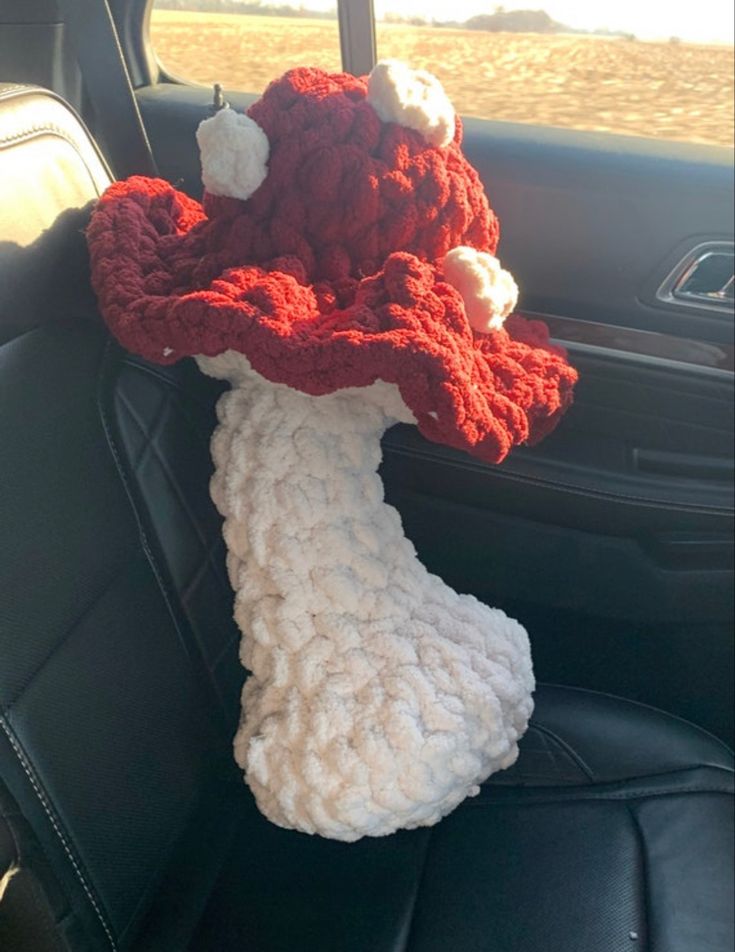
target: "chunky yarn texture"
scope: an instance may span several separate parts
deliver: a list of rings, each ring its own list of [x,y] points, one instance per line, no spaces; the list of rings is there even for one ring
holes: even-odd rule
[[[412,420],[395,387],[381,382],[361,391],[350,389],[317,398],[267,381],[251,370],[243,356],[229,352],[215,359],[199,358],[200,369],[233,385],[218,403],[219,424],[211,445],[216,468],[211,495],[223,517],[230,580],[236,593],[235,617],[243,633],[241,660],[250,673],[243,692],[241,723],[234,743],[235,755],[263,813],[277,825],[348,841],[434,823],[478,789],[489,774],[512,764],[532,709],[533,678],[527,633],[516,621],[466,595],[458,595],[419,562],[395,509],[383,503],[383,487],[377,471],[381,456],[380,436],[393,422]]]
[[[378,470],[381,434],[395,421],[415,423],[425,437],[497,464],[518,444],[535,442],[552,430],[570,404],[577,375],[543,323],[512,314],[518,287],[495,257],[499,228],[477,174],[461,152],[462,126],[436,80],[393,63],[376,66],[369,96],[367,79],[309,69],[294,69],[272,84],[243,118],[226,111],[199,126],[206,191],[201,205],[161,180],[135,177],[111,186],[93,212],[88,232],[93,282],[105,320],[122,346],[158,364],[195,356],[202,371],[232,384],[218,404],[219,424],[213,440],[212,498],[221,513],[247,678],[234,753],[263,813],[281,826],[344,840],[436,823],[493,772],[511,764],[532,709],[533,678],[526,632],[502,612],[453,591],[421,565],[394,509],[385,505]]]
[[[98,202],[88,230],[93,282],[107,323],[125,348],[160,364],[195,355],[215,356],[230,348],[246,355],[254,368],[268,379],[316,395],[382,380],[396,384],[427,439],[468,451],[489,462],[500,462],[516,444],[536,442],[553,429],[570,403],[576,376],[562,349],[551,345],[545,324],[515,315],[487,325],[488,334],[474,333],[461,292],[446,278],[441,267],[451,249],[466,247],[494,256],[500,230],[477,174],[461,152],[462,126],[457,117],[453,140],[443,149],[430,147],[418,131],[381,120],[367,99],[366,80],[304,68],[293,70],[272,84],[248,112],[269,140],[268,175],[248,201],[205,193],[203,206],[162,181],[136,177],[113,185]]]

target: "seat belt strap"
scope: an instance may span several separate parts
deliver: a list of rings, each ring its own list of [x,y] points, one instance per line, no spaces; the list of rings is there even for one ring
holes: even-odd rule
[[[69,38],[75,50],[87,94],[94,112],[95,132],[116,176],[122,178],[135,174],[158,176],[157,168],[133,91],[114,21],[107,0],[57,0],[64,19]]]

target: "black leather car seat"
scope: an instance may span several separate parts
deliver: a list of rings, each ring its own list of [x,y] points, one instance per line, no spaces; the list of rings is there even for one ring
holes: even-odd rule
[[[126,355],[109,339],[95,311],[84,270],[82,210],[108,182],[104,164],[78,121],[58,100],[37,90],[0,89],[0,555],[0,876],[11,864],[19,867],[0,903],[0,949],[145,950],[152,952],[601,952],[730,952],[732,945],[733,758],[721,743],[695,726],[639,704],[572,688],[542,687],[519,761],[436,827],[347,845],[278,829],[261,818],[229,757],[242,679],[216,513],[208,499],[209,441],[218,386],[185,363],[163,370]]]

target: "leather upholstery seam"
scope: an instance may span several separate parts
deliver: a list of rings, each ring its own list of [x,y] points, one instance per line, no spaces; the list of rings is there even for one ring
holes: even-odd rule
[[[626,706],[642,709],[661,718],[674,721],[685,726],[689,730],[705,737],[721,749],[727,756],[730,763],[722,766],[732,770],[735,753],[724,741],[706,729],[677,714],[662,709],[642,701],[623,697],[598,690],[571,685],[566,685],[553,682],[544,682],[546,687],[553,688],[567,692],[595,697],[618,702],[624,702]]]
[[[158,405],[146,431],[133,413],[128,400],[123,394],[117,393],[116,397],[125,412],[135,425],[142,438],[142,449],[136,453],[135,457],[128,460],[130,472],[134,474],[138,473],[149,456],[152,455],[153,441],[168,408],[168,402],[165,395]]]
[[[93,181],[94,191],[100,196],[100,191],[95,182],[90,168],[82,153],[85,147],[95,154],[109,186],[113,180],[108,164],[98,146],[90,134],[81,116],[64,98],[47,88],[34,84],[14,83],[0,86],[0,103],[29,96],[35,96],[54,103],[63,110],[67,118],[71,120],[73,127],[67,128],[48,122],[41,125],[27,126],[24,131],[0,138],[0,148],[4,147],[3,143],[10,145],[13,139],[32,137],[39,132],[47,131],[60,137],[73,147]]]
[[[597,778],[592,770],[583,758],[569,744],[548,728],[532,720],[529,726],[532,727],[540,733],[554,741],[573,761],[588,778],[591,783],[595,783]]]
[[[113,934],[104,914],[91,886],[87,881],[80,864],[75,857],[63,832],[60,820],[56,817],[48,798],[43,789],[40,781],[36,776],[26,755],[19,741],[4,716],[0,716],[0,725],[13,749],[20,764],[35,792],[38,800],[50,822],[70,862],[78,880],[91,904],[110,944],[110,948],[116,952],[117,947]]]
[[[27,128],[23,131],[0,137],[0,150],[29,142],[45,134],[55,136],[68,144],[74,151],[81,163],[88,177],[95,195],[100,196],[100,190],[89,167],[88,163],[81,150],[79,142],[61,128],[49,124]]]
[[[222,547],[222,539],[215,537],[209,544],[197,533],[204,548],[204,557],[191,576],[182,587],[179,596],[181,603],[186,606],[201,584],[208,571],[213,573],[219,584],[222,582],[215,568],[213,558],[218,549]]]
[[[142,362],[133,355],[126,352],[121,356],[121,363],[140,374],[157,380],[164,383],[179,398],[186,392],[188,398],[190,395],[178,380],[172,379],[156,367]],[[195,393],[194,398],[199,409],[206,411],[211,410],[211,406]],[[210,440],[210,436],[206,436],[202,433],[196,433],[208,447]]]
[[[641,854],[642,876],[643,912],[647,952],[655,952],[655,948],[652,933],[652,923],[649,887],[649,873],[650,863],[644,834],[635,812],[630,803],[626,803],[626,809],[631,819],[635,832]]]
[[[10,83],[8,84],[0,84],[0,102],[9,99],[16,98],[20,94],[24,94],[38,92],[39,88],[34,86],[22,83]]]
[[[107,444],[113,458],[118,475],[122,483],[135,518],[140,543],[165,603],[180,641],[186,650],[186,643],[173,607],[171,597],[152,551],[142,519],[135,501],[134,495],[117,447],[106,411],[103,400],[98,398],[97,405]],[[100,376],[100,383],[106,382],[106,366],[111,354],[111,342],[109,338],[104,347]]]
[[[211,666],[213,672],[217,669],[222,661],[226,658],[227,654],[232,647],[240,641],[240,635],[238,631],[234,631],[232,635],[231,635],[220,649],[212,661]]]
[[[185,593],[200,570],[208,566],[213,572],[218,581],[221,582],[217,568],[213,560],[213,552],[220,544],[219,538],[208,540],[202,531],[186,499],[165,458],[161,453],[155,443],[151,440],[149,444],[153,455],[164,473],[170,486],[202,547],[204,555],[204,561],[187,585],[184,590]],[[122,397],[123,402],[130,416],[145,439],[146,434],[142,422],[126,398]],[[182,594],[181,601],[185,600]]]
[[[104,396],[108,384],[107,369],[112,358],[113,348],[112,338],[108,337],[103,351],[98,380],[97,407],[107,446],[112,456],[115,467],[133,513],[138,533],[139,542],[150,567],[180,644],[195,673],[204,673],[206,686],[218,703],[220,726],[226,727],[223,704],[207,664],[199,651],[197,657],[185,638],[181,623],[174,608],[173,597],[166,583],[150,544],[142,516],[136,501],[135,495],[121,458],[106,409]]]
[[[115,571],[85,608],[72,622],[66,630],[26,678],[14,694],[0,709],[0,715],[8,714],[18,702],[40,673],[57,652],[67,644],[88,614],[95,608],[119,578],[121,573],[121,567]]]
[[[188,611],[188,602],[207,572],[211,573],[222,592],[228,598],[232,598],[232,591],[214,559],[214,554],[223,544],[219,529],[211,539],[202,530],[189,504],[183,494],[168,464],[155,444],[149,437],[145,427],[138,414],[123,393],[119,398],[129,417],[146,443],[145,449],[132,469],[136,472],[147,451],[151,453],[166,476],[174,494],[187,518],[192,529],[201,546],[202,557],[191,576],[175,595],[177,601],[182,607],[194,636],[208,682],[210,682],[220,704],[225,703],[219,683],[214,674],[221,660],[226,657],[233,644],[239,642],[240,634],[236,629],[217,650],[213,656],[208,654],[200,636],[200,627],[192,621]],[[169,399],[173,401],[180,391],[165,375],[153,372],[149,375],[169,388],[178,391],[175,395],[169,394]],[[137,371],[148,369],[123,357],[121,363]],[[155,416],[158,422],[160,413]],[[200,436],[194,427],[195,435]]]
[[[62,139],[72,146],[79,153],[79,144],[61,127],[46,123],[37,125],[28,126],[20,131],[0,136],[0,148],[18,143],[35,138],[40,135],[47,134],[54,135]]]

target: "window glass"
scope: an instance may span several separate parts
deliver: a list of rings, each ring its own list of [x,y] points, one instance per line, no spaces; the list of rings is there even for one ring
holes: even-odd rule
[[[734,114],[733,0],[697,0],[696,4],[675,4],[667,0],[547,0],[493,6],[478,0],[375,0],[378,57],[395,57],[438,74],[459,113],[502,120],[733,146]],[[341,69],[336,0],[299,0],[292,5],[242,0],[155,0],[151,18],[151,40],[162,64],[172,74],[186,80],[257,92],[289,67],[307,64],[333,70]]]
[[[733,0],[697,0],[695,4],[630,0],[542,0],[525,3],[510,3],[500,6],[469,0],[375,0],[378,58],[394,57],[434,72],[441,80],[459,113],[502,120],[733,146]]]
[[[294,6],[230,0],[155,0],[151,15],[150,33],[154,49],[163,66],[171,75],[188,81],[206,84],[221,83],[225,88],[261,92],[268,83],[288,69],[298,65],[311,65],[334,71],[341,70],[339,35],[335,9],[319,1],[299,0]]]

